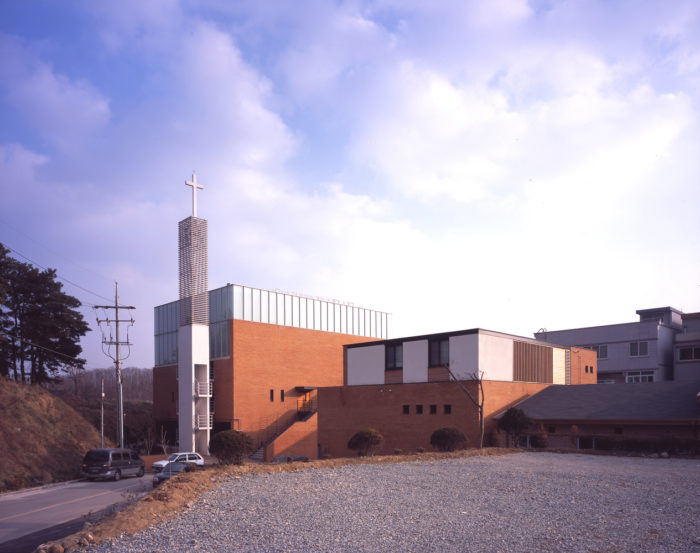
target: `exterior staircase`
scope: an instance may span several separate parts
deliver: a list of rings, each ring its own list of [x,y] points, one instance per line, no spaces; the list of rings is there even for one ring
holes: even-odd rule
[[[263,445],[248,457],[248,460],[261,463],[264,462],[264,455],[265,445]]]
[[[278,430],[269,438],[254,452],[248,457],[248,460],[261,463],[264,462],[264,456],[265,448],[297,422],[303,422],[307,420],[317,412],[317,409],[309,403],[308,406],[310,410],[298,410],[295,418],[290,421],[282,428]]]

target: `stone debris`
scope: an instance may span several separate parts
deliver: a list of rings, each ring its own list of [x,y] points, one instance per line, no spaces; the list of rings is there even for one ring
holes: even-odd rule
[[[392,464],[359,465],[245,476],[227,480],[181,513],[142,531],[84,549],[85,553],[118,553],[201,550],[211,553],[248,552],[441,552],[609,552],[700,553],[696,522],[700,519],[700,460],[635,458],[546,453],[523,453],[513,455]]]

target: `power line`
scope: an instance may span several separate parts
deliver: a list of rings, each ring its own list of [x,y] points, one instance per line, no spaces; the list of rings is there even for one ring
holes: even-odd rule
[[[102,299],[109,301],[111,301],[111,299],[104,296],[86,288],[66,278],[61,276],[57,272],[56,278],[63,281],[84,291]],[[36,266],[42,268],[40,269],[48,270],[48,268],[40,264],[21,253],[15,249],[4,243],[3,245],[10,251],[21,257]]]
[[[0,217],[0,224],[2,224],[36,244],[48,252],[61,258],[84,272],[88,272],[106,281],[110,282],[113,280],[89,268],[84,267],[72,259],[71,259],[59,252],[47,246],[29,234],[18,228],[12,225]]]
[[[27,344],[33,347],[44,350],[68,359],[72,361],[81,361],[83,360],[76,357],[73,357],[44,346],[41,346],[30,341],[15,335],[4,331],[4,335],[19,341],[22,343]]]

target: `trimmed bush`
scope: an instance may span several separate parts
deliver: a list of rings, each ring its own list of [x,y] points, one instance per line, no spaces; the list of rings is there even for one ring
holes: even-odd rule
[[[227,430],[216,433],[211,439],[209,446],[210,453],[216,457],[221,464],[231,464],[240,465],[247,456],[254,451],[254,446],[252,438],[245,433],[233,430]]]
[[[503,415],[498,422],[498,428],[506,433],[511,438],[514,445],[517,445],[519,438],[526,430],[532,426],[533,422],[526,414],[525,412],[518,408],[510,407]]]
[[[454,451],[458,449],[465,449],[467,446],[467,440],[463,433],[458,429],[454,427],[444,427],[433,432],[430,439],[430,444],[437,449],[444,452],[450,451]]]
[[[357,432],[354,436],[352,436],[347,445],[348,449],[354,450],[358,451],[358,456],[373,456],[383,443],[385,438],[376,430],[371,428]]]

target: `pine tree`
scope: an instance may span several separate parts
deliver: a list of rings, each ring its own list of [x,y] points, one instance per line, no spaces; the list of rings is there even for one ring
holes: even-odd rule
[[[63,292],[61,283],[56,280],[56,273],[54,269],[39,270],[8,255],[9,251],[0,244],[0,332],[4,338],[0,342],[0,374],[20,382],[39,384],[57,379],[59,372],[74,368],[83,369],[86,361],[78,358],[82,351],[78,341],[90,329],[77,309],[82,305],[77,299]]]

